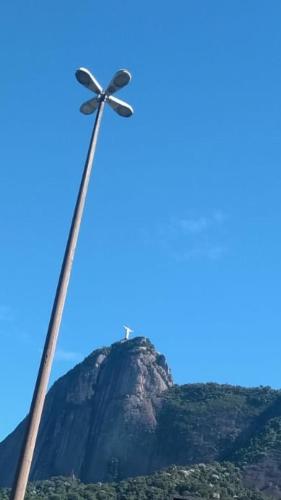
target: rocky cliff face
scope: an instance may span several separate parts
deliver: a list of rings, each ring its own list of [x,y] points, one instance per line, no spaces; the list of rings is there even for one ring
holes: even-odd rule
[[[39,479],[57,475],[69,475],[73,473],[84,481],[109,480],[150,472],[154,442],[153,438],[156,425],[156,415],[161,393],[172,385],[171,376],[164,357],[156,352],[150,341],[141,336],[128,341],[115,343],[109,348],[105,348],[94,351],[90,356],[54,384],[47,396],[31,472],[31,479]],[[10,485],[13,477],[26,422],[25,419],[0,445],[0,485]]]

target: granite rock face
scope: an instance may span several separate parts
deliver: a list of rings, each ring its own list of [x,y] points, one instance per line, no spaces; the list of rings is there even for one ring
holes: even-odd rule
[[[57,475],[75,475],[85,482],[111,480],[150,472],[154,441],[153,436],[157,424],[156,413],[161,401],[160,394],[172,385],[171,375],[163,355],[158,354],[149,340],[143,337],[136,337],[131,340],[118,342],[108,348],[98,349],[54,384],[47,396],[31,472],[31,479],[41,479]],[[0,485],[11,485],[26,423],[25,419],[0,445]]]

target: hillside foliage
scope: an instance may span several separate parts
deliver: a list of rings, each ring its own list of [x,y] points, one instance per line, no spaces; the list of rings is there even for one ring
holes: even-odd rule
[[[26,500],[166,500],[173,499],[176,495],[185,497],[189,500],[217,499],[230,500],[264,500],[265,498],[261,493],[249,490],[243,487],[239,469],[232,464],[228,463],[220,464],[216,463],[207,465],[201,464],[190,467],[179,467],[173,466],[149,476],[145,476],[114,483],[83,484],[76,479],[58,477],[43,481],[34,482],[29,485]],[[8,490],[0,490],[0,500],[8,500]]]

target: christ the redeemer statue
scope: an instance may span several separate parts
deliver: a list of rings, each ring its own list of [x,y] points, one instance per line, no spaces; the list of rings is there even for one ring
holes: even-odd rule
[[[123,325],[123,327],[125,330],[125,335],[124,340],[129,340],[129,337],[132,332],[133,334],[133,330],[127,326],[125,325]]]

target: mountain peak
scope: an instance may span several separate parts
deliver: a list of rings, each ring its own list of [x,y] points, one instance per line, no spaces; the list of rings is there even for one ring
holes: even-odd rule
[[[135,453],[136,448],[151,446],[149,437],[156,427],[156,411],[161,393],[172,386],[172,378],[164,356],[158,353],[149,339],[142,337],[135,337],[129,340],[122,340],[114,343],[110,346],[95,350],[82,362],[76,366],[54,384],[47,395],[31,472],[31,479],[39,479],[57,475],[69,475],[73,473],[84,481],[88,481],[108,479],[117,474],[121,476],[134,475],[140,471],[144,473],[149,470],[149,455],[146,448],[146,461],[142,453]],[[17,457],[25,426],[24,420],[14,432],[0,444],[0,484],[11,484]],[[6,460],[7,452],[10,457],[9,464]]]

